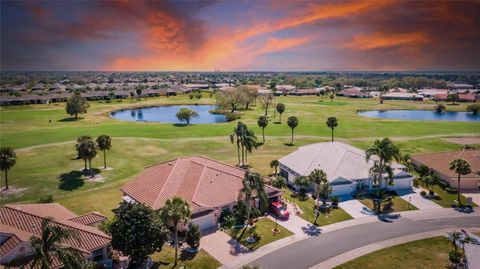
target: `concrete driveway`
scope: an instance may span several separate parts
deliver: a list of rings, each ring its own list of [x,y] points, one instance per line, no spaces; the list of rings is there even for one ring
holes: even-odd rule
[[[413,190],[399,191],[397,191],[397,194],[403,199],[408,202],[409,202],[416,207],[421,210],[426,209],[435,209],[442,208],[441,206],[430,200],[422,197],[419,193],[424,189],[418,188],[413,188]]]
[[[462,191],[462,194],[466,197],[472,197],[473,202],[478,205],[480,205],[480,191]]]
[[[354,218],[359,218],[372,217],[372,215],[363,214],[362,212],[362,208],[366,206],[364,205],[356,199],[351,198],[351,199],[343,201],[339,203],[339,207],[341,208]]]
[[[306,237],[320,234],[320,229],[309,222],[296,215],[293,209],[290,204],[287,207],[288,212],[289,210],[290,215],[288,220],[278,219],[278,224],[284,227],[292,232],[297,236],[302,236]],[[275,216],[269,215],[268,218],[275,222]]]

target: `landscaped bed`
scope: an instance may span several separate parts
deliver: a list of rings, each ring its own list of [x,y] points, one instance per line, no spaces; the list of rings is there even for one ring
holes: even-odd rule
[[[413,210],[417,210],[419,209],[412,204],[409,204],[408,202],[401,198],[397,196],[392,196],[391,200],[392,204],[391,205],[387,205],[387,203],[383,203],[382,206],[382,213],[388,213],[406,211]],[[372,199],[366,198],[364,199],[359,199],[360,202],[370,209],[373,210],[373,203]]]
[[[284,189],[284,198],[289,201],[295,203],[304,214],[298,215],[302,218],[311,223],[314,223],[315,219],[315,215],[314,208],[315,201],[307,196],[305,200],[301,199],[297,196],[293,194],[291,190],[287,189]],[[327,213],[323,214],[323,213],[318,216],[317,222],[318,226],[323,226],[346,220],[353,219],[350,215],[341,208],[335,208],[337,209],[332,209]]]
[[[446,237],[442,236],[420,240],[382,249],[358,258],[336,267],[336,269],[355,269],[359,268],[366,269],[392,268],[399,269],[424,268],[445,268],[449,264],[448,257],[448,253],[451,249],[451,244]]]
[[[458,200],[457,193],[455,192],[448,192],[436,185],[434,188],[435,195],[436,197],[432,199],[431,200],[436,203],[445,208],[450,208],[454,202]],[[461,196],[461,201],[463,205],[467,205],[467,200],[462,194]],[[479,206],[474,203],[473,204],[474,207]]]
[[[178,253],[178,263],[177,268],[181,267],[188,268],[192,268],[213,269],[221,266],[220,262],[219,262],[205,251],[201,250],[197,253],[190,253],[186,251],[181,251],[179,248]],[[156,253],[151,256],[152,260],[156,263],[157,268],[173,268],[174,262],[175,248],[168,246],[164,246],[161,252]]]
[[[273,233],[272,231],[275,227],[275,222],[267,218],[262,218],[255,223],[255,233],[259,235],[260,239],[253,243],[249,243],[246,241],[249,236],[250,238],[250,233],[248,227],[239,242],[244,246],[251,249],[256,249],[260,247],[280,239],[293,235],[293,233],[287,229],[280,225],[277,226],[280,231],[277,233]],[[238,237],[242,233],[243,227],[234,231],[230,231],[229,234],[234,238]]]

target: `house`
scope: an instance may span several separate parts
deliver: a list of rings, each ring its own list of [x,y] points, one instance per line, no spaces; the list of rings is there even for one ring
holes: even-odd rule
[[[81,251],[86,259],[100,263],[104,263],[108,261],[110,254],[110,245],[111,241],[110,237],[95,227],[106,219],[106,217],[96,212],[89,213],[84,215],[78,216],[58,203],[50,203],[46,204],[8,204],[0,207],[0,264],[6,266],[20,260],[28,262],[31,257],[32,252],[29,241],[32,236],[38,237],[41,236],[41,226],[43,221],[49,217],[53,219],[53,224],[73,231],[78,235],[78,239],[68,239],[61,243],[68,247],[72,247]],[[55,259],[53,268],[62,268],[61,262]]]
[[[372,96],[368,94],[363,92],[358,88],[354,87],[356,88],[351,88],[340,91],[335,94],[338,96],[342,96],[350,98],[371,98]]]
[[[423,101],[424,96],[419,94],[399,91],[397,92],[391,92],[381,95],[381,98],[384,100],[408,100],[419,101]]]
[[[217,227],[218,219],[222,210],[233,210],[237,203],[241,198],[242,183],[246,170],[211,159],[201,156],[193,156],[175,159],[161,163],[148,167],[132,181],[122,187],[124,201],[141,203],[155,210],[162,208],[167,199],[177,196],[181,197],[189,203],[192,213],[192,222],[197,223],[202,230]],[[267,186],[266,190],[271,201],[277,201],[282,192],[278,189]]]
[[[416,155],[411,158],[414,165],[425,165],[431,169],[439,178],[447,183],[452,187],[457,187],[457,175],[449,169],[449,164],[455,159],[460,158],[465,160],[470,164],[472,172],[469,174],[461,177],[461,190],[480,190],[480,150],[465,150],[446,152]]]
[[[327,174],[327,178],[332,188],[331,196],[351,195],[361,188],[374,189],[379,187],[391,190],[399,190],[408,189],[412,188],[414,176],[404,171],[405,167],[401,164],[393,163],[392,168],[394,169],[393,186],[387,184],[379,186],[374,186],[372,178],[370,176],[370,169],[374,164],[376,157],[374,156],[367,162],[365,156],[365,151],[342,142],[324,142],[300,147],[295,151],[279,159],[280,167],[280,174],[287,179],[288,183],[293,183],[296,177],[301,176],[307,176],[315,169],[321,169]]]
[[[472,93],[461,93],[459,94],[458,95],[458,99],[455,101],[462,102],[476,102],[477,98],[476,94]],[[449,94],[442,93],[440,94],[435,94],[433,98],[434,101],[450,101],[449,98]]]
[[[320,92],[320,90],[312,88],[310,89],[297,89],[289,91],[288,94],[293,96],[297,96],[314,95],[318,95]]]

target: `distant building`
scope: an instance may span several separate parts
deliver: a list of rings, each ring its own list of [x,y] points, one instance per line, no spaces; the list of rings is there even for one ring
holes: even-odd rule
[[[368,94],[363,92],[358,88],[350,88],[348,89],[342,90],[336,93],[337,96],[342,96],[350,98],[371,98],[372,96]]]
[[[381,97],[384,100],[408,100],[419,101],[423,101],[424,97],[423,95],[418,94],[414,93],[402,92],[388,92],[390,93],[382,94]]]

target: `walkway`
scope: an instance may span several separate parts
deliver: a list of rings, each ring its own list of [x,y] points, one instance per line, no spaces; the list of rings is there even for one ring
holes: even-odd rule
[[[369,215],[362,213],[362,208],[366,207],[360,202],[356,199],[352,198],[351,199],[344,201],[343,201],[339,203],[339,207],[341,208],[354,218],[358,218],[373,217],[372,215]]]
[[[232,241],[231,237],[224,232],[219,230],[208,234],[201,237],[200,244],[201,248],[208,252],[208,253],[222,264],[231,263],[236,257],[231,254],[231,247]]]
[[[441,206],[430,200],[422,197],[419,193],[424,189],[418,188],[413,188],[413,191],[397,191],[398,195],[403,199],[410,203],[416,207],[421,210],[428,209],[437,209],[442,208]]]

